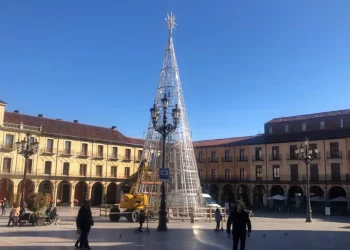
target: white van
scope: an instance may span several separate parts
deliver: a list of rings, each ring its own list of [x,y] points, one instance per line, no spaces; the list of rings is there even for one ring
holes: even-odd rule
[[[217,204],[209,194],[206,194],[202,193],[203,200],[204,202],[204,206],[207,207],[216,208],[220,208],[221,206]]]

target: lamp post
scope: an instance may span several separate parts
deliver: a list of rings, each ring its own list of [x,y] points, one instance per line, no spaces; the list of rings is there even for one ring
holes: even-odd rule
[[[312,212],[310,198],[310,176],[309,171],[310,173],[309,165],[313,160],[317,159],[318,150],[316,146],[316,148],[309,148],[308,140],[306,137],[304,144],[304,146],[302,143],[298,149],[296,149],[295,153],[299,160],[303,161],[306,165],[307,183],[307,188],[306,186],[307,192],[307,201],[306,218],[306,222],[312,222]]]
[[[29,157],[37,153],[39,144],[37,140],[37,138],[35,141],[31,142],[29,133],[27,133],[25,138],[21,141],[19,139],[17,143],[16,141],[16,145],[18,153],[25,157],[25,162],[24,171],[21,190],[21,195],[20,208],[25,207],[25,201],[24,197],[25,193],[25,185],[27,170],[29,161]]]
[[[158,108],[155,103],[151,109],[150,109],[153,126],[154,130],[160,133],[162,137],[163,142],[162,161],[162,168],[165,169],[165,153],[166,147],[165,143],[167,136],[171,133],[175,131],[179,121],[180,111],[176,103],[174,110],[173,108],[172,110],[173,124],[167,124],[167,119],[168,99],[165,93],[164,96],[161,100],[163,108],[163,120],[158,124],[160,113]],[[159,222],[157,230],[160,231],[167,231],[166,218],[167,213],[166,208],[165,188],[165,184],[166,183],[162,182],[161,187],[161,201],[159,211]]]

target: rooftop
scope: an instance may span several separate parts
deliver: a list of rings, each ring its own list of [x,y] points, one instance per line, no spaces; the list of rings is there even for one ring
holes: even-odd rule
[[[6,105],[7,103],[1,100],[0,99],[0,104],[2,104]]]
[[[114,143],[129,144],[143,146],[145,140],[134,138],[128,137],[124,135],[115,129],[95,126],[66,121],[59,120],[42,117],[32,116],[18,113],[10,112],[5,112],[4,119],[4,123],[17,124],[23,123],[23,125],[38,127],[42,126],[41,132],[44,134],[55,136],[76,137],[77,138],[109,142]]]
[[[243,137],[237,137],[227,138],[217,139],[198,141],[194,141],[192,146],[197,148],[200,147],[210,147],[221,146],[227,144],[235,143],[236,142],[245,140],[254,137],[252,136],[245,136]]]
[[[323,118],[333,116],[350,115],[350,109],[346,109],[344,110],[332,111],[317,113],[301,115],[285,117],[275,118],[267,122],[266,124],[270,124],[275,123],[292,121],[303,120],[311,119],[316,118]]]

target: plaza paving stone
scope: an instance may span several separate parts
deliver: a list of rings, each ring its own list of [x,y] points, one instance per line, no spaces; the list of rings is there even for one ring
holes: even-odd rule
[[[228,238],[226,232],[214,232],[214,223],[204,222],[197,222],[191,225],[188,221],[182,222],[172,222],[168,224],[169,232],[156,232],[156,222],[150,223],[150,233],[134,233],[138,224],[122,221],[118,223],[111,223],[105,218],[96,218],[89,238],[92,249],[175,249],[232,249],[232,240]],[[314,250],[343,250],[350,249],[350,229],[349,218],[339,217],[332,217],[331,221],[316,219],[311,223],[305,223],[303,218],[289,218],[279,217],[275,218],[261,217],[254,217],[252,220],[253,230],[251,238],[247,239],[247,250],[269,249],[284,250]],[[27,226],[25,227],[9,228],[5,226],[7,217],[0,218],[0,250],[15,250],[19,249],[30,250],[41,250],[46,249],[59,250],[72,249],[76,239],[74,217],[72,213],[62,214],[64,219],[61,225],[55,225],[36,227]]]

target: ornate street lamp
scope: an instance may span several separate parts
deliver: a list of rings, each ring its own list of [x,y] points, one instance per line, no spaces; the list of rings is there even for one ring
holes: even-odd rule
[[[299,148],[295,151],[295,153],[299,160],[303,161],[306,165],[307,183],[307,188],[306,186],[307,192],[307,201],[306,218],[306,222],[312,222],[312,212],[310,198],[310,176],[309,171],[310,173],[309,165],[313,160],[317,159],[318,150],[316,146],[316,148],[309,148],[308,140],[306,137],[304,144],[305,145],[301,144]]]
[[[20,207],[25,207],[25,201],[24,197],[25,193],[25,185],[27,170],[29,163],[29,157],[37,153],[39,145],[39,144],[36,138],[33,142],[30,139],[30,135],[31,134],[27,133],[25,138],[21,141],[16,142],[16,145],[18,153],[24,156],[25,160],[24,172],[23,176],[22,185]]]
[[[155,103],[151,109],[150,109],[153,126],[154,130],[158,132],[162,135],[163,144],[162,161],[162,168],[165,168],[165,164],[166,146],[165,144],[167,136],[175,131],[179,121],[180,111],[177,104],[176,104],[174,109],[172,109],[173,124],[167,124],[167,117],[168,99],[165,93],[164,96],[161,100],[163,108],[163,120],[158,124],[160,113],[158,108]],[[159,222],[157,230],[160,231],[167,231],[166,218],[167,213],[166,208],[165,185],[162,181],[161,190],[161,201],[159,211]]]

